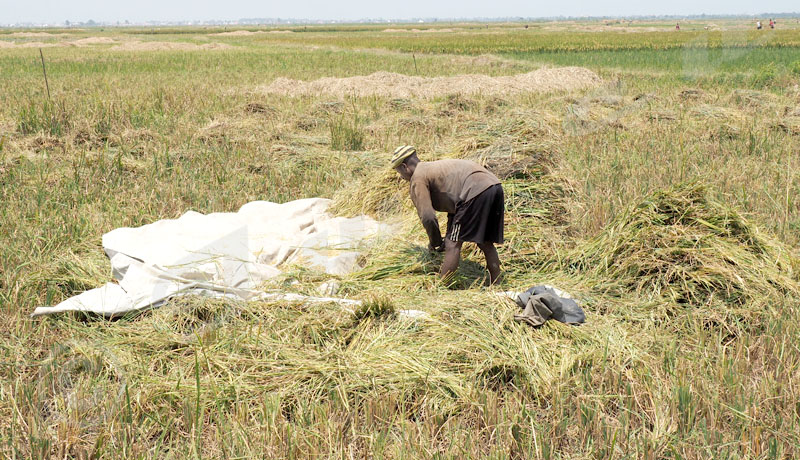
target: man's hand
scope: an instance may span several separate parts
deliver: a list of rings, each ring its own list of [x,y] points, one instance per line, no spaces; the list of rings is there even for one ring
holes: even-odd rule
[[[439,246],[435,246],[431,243],[429,243],[428,250],[432,252],[444,252],[445,250],[444,242],[442,242]]]

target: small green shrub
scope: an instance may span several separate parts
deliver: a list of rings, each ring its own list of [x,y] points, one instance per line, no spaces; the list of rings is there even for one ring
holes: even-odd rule
[[[22,105],[18,113],[17,128],[21,134],[31,134],[41,132],[45,132],[55,136],[63,135],[69,128],[71,124],[71,116],[64,103],[55,102],[48,100],[41,102],[30,100],[27,105]]]
[[[332,150],[347,151],[363,150],[365,135],[361,127],[361,121],[357,114],[349,117],[344,114],[333,119],[329,122],[331,141],[331,146]]]
[[[759,87],[765,87],[771,85],[775,80],[777,76],[778,71],[776,66],[772,62],[770,64],[763,66],[757,74],[753,78],[752,82],[754,86]]]
[[[791,73],[797,76],[800,76],[800,60],[792,63],[790,67],[791,71]]]
[[[97,107],[93,116],[95,118],[94,129],[95,131],[101,138],[106,139],[113,130],[114,126],[120,118],[118,107],[110,103],[108,104],[101,104]]]

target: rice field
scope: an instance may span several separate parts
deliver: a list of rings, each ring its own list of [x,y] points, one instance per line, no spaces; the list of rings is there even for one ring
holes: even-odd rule
[[[407,24],[223,29],[179,28],[0,31],[0,393],[0,456],[4,458],[668,458],[784,459],[800,454],[800,250],[800,26],[795,19],[779,19],[777,30],[755,31],[747,21],[660,23]],[[103,232],[195,212],[234,211],[250,200],[284,201],[317,196],[332,198],[338,215],[368,214],[399,225],[397,236],[365,253],[362,270],[337,278],[341,296],[366,301],[354,315],[334,305],[180,298],[162,307],[112,321],[77,314],[31,320],[29,312],[107,282],[112,274],[100,244]],[[500,286],[487,288],[480,252],[470,246],[454,279],[438,280],[439,254],[431,254],[403,183],[385,166],[394,146],[413,143],[424,159],[467,158],[484,163],[502,179],[506,195],[506,244],[498,249],[505,274]],[[565,91],[451,94],[444,88],[422,96],[402,97],[325,92],[294,95],[263,91],[278,78],[307,81],[367,76],[381,71],[420,79],[477,74],[504,78],[557,66],[580,66],[597,75],[599,83]],[[576,328],[550,321],[538,330],[512,321],[517,308],[499,294],[544,283],[557,286],[582,300],[588,323]],[[291,266],[267,288],[312,295],[330,276]],[[428,320],[410,320],[394,313],[409,308],[428,312]],[[46,62],[48,82],[43,79],[39,47]]]

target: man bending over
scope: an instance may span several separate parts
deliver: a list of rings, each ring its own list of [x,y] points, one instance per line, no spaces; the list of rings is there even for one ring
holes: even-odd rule
[[[490,283],[495,284],[500,274],[500,262],[494,244],[501,244],[503,240],[504,212],[504,194],[499,179],[482,166],[469,160],[449,159],[427,162],[420,161],[413,146],[400,146],[394,152],[390,164],[404,179],[410,182],[410,195],[429,238],[429,250],[445,251],[444,261],[441,270],[441,276],[445,277],[456,271],[460,261],[460,253],[463,242],[474,242],[484,254],[490,277]],[[447,228],[444,240],[441,235],[435,211],[446,212],[448,216]]]

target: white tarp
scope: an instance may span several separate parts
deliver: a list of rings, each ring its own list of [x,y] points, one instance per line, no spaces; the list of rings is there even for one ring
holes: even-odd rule
[[[262,201],[247,203],[236,213],[214,213],[206,215],[191,211],[174,220],[163,220],[136,228],[119,228],[103,235],[103,247],[111,262],[113,278],[118,281],[80,294],[52,307],[39,307],[33,312],[34,316],[66,311],[87,311],[113,317],[132,311],[157,305],[171,297],[188,294],[200,294],[252,300],[259,298],[290,298],[283,294],[267,294],[257,289],[262,282],[280,274],[280,266],[287,264],[296,264],[335,275],[345,274],[358,268],[359,248],[370,239],[388,230],[387,226],[365,216],[353,218],[332,217],[326,212],[331,200],[312,198],[280,204]],[[340,300],[345,299],[305,298],[313,301]]]

